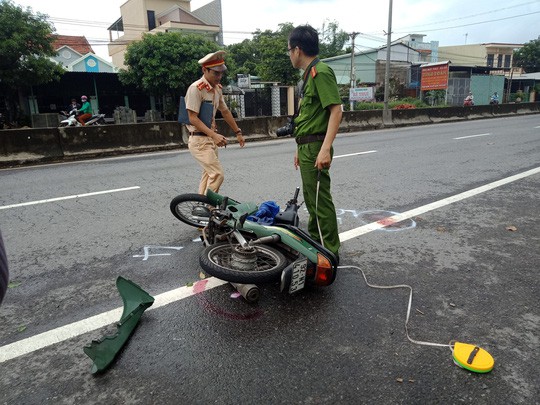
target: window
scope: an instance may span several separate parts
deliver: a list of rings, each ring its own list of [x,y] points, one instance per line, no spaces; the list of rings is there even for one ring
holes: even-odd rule
[[[504,67],[507,68],[511,67],[511,56],[513,55],[505,55],[504,62]]]
[[[148,30],[151,31],[156,28],[156,24],[155,13],[153,10],[147,10],[148,26]]]
[[[497,67],[502,67],[503,55],[499,54],[498,56],[497,63]]]
[[[493,67],[494,58],[494,54],[488,54],[487,57],[487,66],[489,67]]]

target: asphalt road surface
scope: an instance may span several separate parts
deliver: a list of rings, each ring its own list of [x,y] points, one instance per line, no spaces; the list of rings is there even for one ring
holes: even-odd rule
[[[210,404],[286,404],[417,403],[538,404],[540,396],[540,282],[540,114],[344,134],[337,137],[332,171],[333,191],[343,245],[340,256],[343,267],[333,285],[289,295],[280,293],[277,285],[264,285],[259,303],[248,305],[230,285],[213,278],[203,279],[197,260],[202,248],[198,231],[174,219],[168,208],[174,195],[196,191],[201,172],[187,150],[13,169],[0,170],[0,223],[10,263],[11,284],[0,310],[0,404]],[[221,193],[242,201],[274,201],[283,206],[300,184],[300,174],[293,169],[294,140],[284,139],[219,149],[227,175]],[[92,340],[115,333],[123,304],[114,283],[119,275],[132,281],[156,298],[118,358],[104,374],[91,375],[92,362],[82,351]],[[408,340],[404,329],[409,293],[406,288],[378,290],[366,286],[360,268],[372,285],[410,285],[414,292],[408,330],[413,339],[443,344],[454,340],[481,346],[493,355],[496,367],[488,374],[476,374],[455,366],[450,348],[414,344]],[[308,216],[301,208],[301,227]]]

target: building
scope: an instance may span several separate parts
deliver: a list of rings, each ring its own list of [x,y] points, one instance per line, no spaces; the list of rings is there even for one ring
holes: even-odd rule
[[[352,79],[357,83],[361,83],[371,85],[375,85],[384,83],[384,72],[386,64],[386,45],[366,51],[355,53],[351,62],[351,53],[329,58],[321,60],[326,63],[334,70],[338,84],[342,85],[346,85],[350,84]],[[403,82],[407,82],[408,68],[411,63],[416,63],[420,62],[420,53],[416,50],[402,43],[396,43],[391,45],[390,61],[391,59],[390,74],[391,77],[399,77]],[[351,64],[353,68],[353,75],[351,75]]]
[[[401,43],[406,45],[411,48],[416,50],[420,54],[420,62],[433,63],[438,61],[438,54],[439,42],[437,41],[424,42],[424,37],[427,35],[421,34],[408,34],[408,35],[397,39],[397,40],[392,41],[392,44]]]
[[[57,56],[50,58],[59,63],[69,72],[75,72],[114,73],[117,69],[109,62],[104,60],[95,54],[90,44],[84,36],[77,36],[55,35],[54,48],[57,52]]]
[[[443,46],[439,47],[439,58],[443,60],[451,60],[455,65],[466,66],[483,66],[493,68],[501,68],[501,72],[508,72],[512,66],[513,62],[513,54],[514,50],[520,49],[524,44],[492,43],[485,43],[481,44],[462,45],[452,46]]]
[[[222,13],[221,0],[215,0],[196,10],[191,10],[191,0],[128,0],[120,7],[121,17],[108,28],[110,41],[108,48],[113,64],[118,67],[124,67],[124,58],[127,46],[134,41],[140,40],[145,33],[171,32],[195,33],[203,35],[223,46]]]

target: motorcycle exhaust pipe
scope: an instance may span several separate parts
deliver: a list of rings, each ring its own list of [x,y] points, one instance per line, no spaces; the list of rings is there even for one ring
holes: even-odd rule
[[[235,283],[229,282],[244,298],[248,303],[255,303],[259,300],[260,296],[260,292],[259,288],[255,285],[251,284],[245,284]]]

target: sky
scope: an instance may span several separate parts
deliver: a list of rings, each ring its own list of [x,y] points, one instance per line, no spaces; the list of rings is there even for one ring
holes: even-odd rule
[[[410,33],[425,34],[424,42],[439,41],[439,46],[488,43],[503,43],[522,44],[540,37],[540,0],[512,0],[497,2],[490,0],[392,0],[391,40],[395,40]],[[355,52],[386,45],[389,20],[389,0],[235,0],[222,0],[224,43],[229,45],[252,37],[250,33],[258,29],[276,31],[279,23],[309,24],[318,29],[329,22],[336,22],[339,28],[348,33],[359,33],[355,39]],[[108,27],[120,17],[120,6],[127,0],[96,0],[75,3],[64,0],[12,0],[13,3],[48,15],[58,34],[86,36],[98,56],[109,61],[107,46],[109,39]],[[191,0],[192,11],[206,4],[210,0]]]

